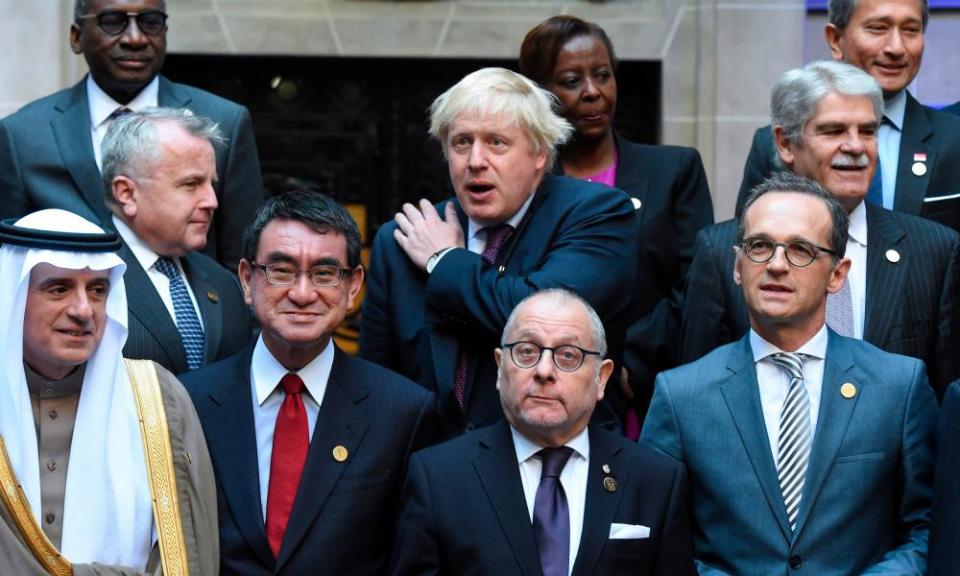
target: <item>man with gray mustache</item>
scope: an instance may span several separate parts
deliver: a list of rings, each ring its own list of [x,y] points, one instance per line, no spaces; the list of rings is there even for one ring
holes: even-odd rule
[[[847,211],[851,222],[846,254],[853,262],[844,288],[827,299],[827,325],[839,334],[865,340],[887,351],[919,358],[926,363],[931,384],[941,399],[946,386],[960,376],[960,308],[952,300],[960,289],[960,234],[932,221],[864,202],[877,164],[877,130],[884,109],[881,87],[867,72],[846,63],[821,61],[784,73],[771,93],[771,117],[778,159],[785,169],[821,183]],[[737,238],[736,221],[729,220],[700,231],[689,275],[682,323],[681,362],[692,362],[717,347],[740,338],[749,328],[747,308],[740,288],[733,282],[734,244]]]

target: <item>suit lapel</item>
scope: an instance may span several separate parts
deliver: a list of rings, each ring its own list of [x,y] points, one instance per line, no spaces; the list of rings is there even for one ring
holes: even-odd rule
[[[273,566],[274,559],[266,537],[259,485],[259,473],[250,377],[250,364],[255,342],[247,346],[245,350],[225,363],[226,369],[221,375],[221,380],[209,399],[218,410],[214,411],[216,423],[205,422],[204,430],[211,448],[211,453],[224,498],[240,532],[264,566]]]
[[[501,527],[522,572],[528,576],[539,576],[541,572],[537,548],[519,473],[516,453],[508,424],[505,421],[487,430],[488,434],[477,433],[480,454],[473,463],[487,497],[498,518]]]
[[[51,120],[51,126],[64,164],[70,173],[81,195],[92,210],[106,226],[112,227],[105,204],[103,184],[96,163],[91,136],[90,115],[86,87],[86,79],[79,82],[55,107],[58,112]]]
[[[593,573],[601,555],[603,548],[609,537],[610,528],[620,504],[622,495],[630,484],[629,468],[618,460],[620,449],[613,444],[603,435],[590,428],[590,458],[586,494],[582,536],[572,574],[576,576],[585,576]],[[610,475],[617,480],[619,488],[612,492],[603,488],[603,478],[609,475],[603,472],[603,465],[610,466]]]
[[[360,382],[354,379],[350,365],[353,360],[336,348],[333,366],[318,416],[306,463],[275,569],[279,572],[316,520],[344,472],[357,456],[359,448],[369,427],[369,419],[360,404],[369,394],[369,390]],[[349,458],[343,462],[339,462],[332,457],[332,449],[337,446],[345,447]]]
[[[906,281],[910,263],[903,260],[904,254],[896,249],[906,234],[890,211],[867,204],[867,280],[863,339],[875,345],[883,347],[890,329],[895,323],[900,310],[899,306],[891,306],[890,302],[896,300],[896,295],[901,294]],[[893,249],[901,257],[895,262],[891,262],[887,255]]]
[[[772,514],[784,537],[790,541],[791,532],[773,458],[765,424],[763,420],[756,371],[748,334],[742,338],[731,353],[727,368],[731,376],[722,384],[721,391],[731,416],[737,429]]]
[[[855,370],[854,359],[840,336],[830,331],[824,368],[818,423],[810,455],[795,534],[799,535],[813,507],[845,435],[860,394],[848,399],[842,396],[839,391],[843,384],[849,382],[853,384],[859,389],[866,383],[859,380]]]
[[[920,215],[932,171],[931,169],[935,164],[938,150],[927,140],[932,136],[933,131],[922,105],[908,93],[900,145],[894,202],[894,210]],[[926,154],[925,165],[927,169],[924,174],[919,176],[913,172],[914,154]]]
[[[180,108],[187,107],[192,100],[188,93],[182,90],[178,85],[171,82],[162,75],[159,77],[158,96],[158,102],[159,106],[166,107]]]
[[[209,277],[197,254],[191,253],[181,259],[201,315],[204,328],[204,358],[206,362],[211,362],[216,359],[222,337],[222,318],[223,310],[219,303],[219,295],[216,289],[209,281]]]
[[[632,200],[639,200],[641,208],[636,208],[636,202],[634,205],[638,223],[642,222],[648,210],[644,209],[648,204],[648,199],[650,188],[650,180],[649,173],[646,169],[649,164],[650,160],[644,157],[643,150],[640,146],[635,146],[623,139],[618,132],[614,131],[614,138],[620,159],[630,158],[627,162],[618,160],[616,175],[615,186],[628,194]]]
[[[125,242],[120,251],[120,256],[127,264],[124,280],[128,294],[136,296],[128,298],[129,313],[136,316],[146,331],[150,333],[171,360],[173,371],[178,374],[186,371],[188,367],[185,352],[175,323],[159,295],[156,288]]]

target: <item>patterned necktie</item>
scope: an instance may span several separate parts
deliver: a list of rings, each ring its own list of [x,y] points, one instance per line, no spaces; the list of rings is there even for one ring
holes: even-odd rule
[[[803,380],[802,367],[804,356],[800,354],[778,353],[768,357],[776,364],[785,371],[790,379],[789,389],[780,416],[779,432],[778,477],[791,529],[795,531],[805,480],[805,475],[809,458],[811,433],[809,400]]]
[[[494,226],[485,228],[486,234],[486,242],[482,257],[487,263],[494,264],[514,228],[508,224],[504,223]],[[461,408],[465,408],[467,397],[467,377],[470,366],[470,357],[462,349],[458,356],[456,367],[454,383],[454,394]]]
[[[559,477],[573,450],[566,446],[557,448],[546,448],[539,451],[542,462],[542,472],[535,499],[533,518],[534,534],[538,547],[543,576],[568,576],[570,536],[570,522],[568,505],[564,490]]]
[[[186,354],[188,369],[195,369],[203,366],[204,354],[204,332],[188,292],[188,289],[175,263],[169,258],[164,257],[157,260],[154,267],[169,279],[169,288],[175,314],[175,321]]]
[[[267,500],[266,529],[268,542],[275,557],[279,557],[281,546],[291,513],[307,456],[309,445],[308,421],[302,395],[304,384],[301,378],[294,374],[286,374],[280,382],[285,395],[275,424]]]
[[[866,202],[879,206],[883,206],[883,197],[882,164],[880,154],[878,148],[875,170],[866,197]],[[881,122],[882,125],[892,126],[892,122],[884,115]],[[878,131],[878,144],[879,142],[879,129]]]
[[[854,329],[852,295],[850,287],[850,280],[848,276],[839,292],[827,295],[826,322],[829,327],[837,333],[843,336],[850,337],[854,337]]]
[[[116,109],[107,117],[106,121],[107,123],[111,122],[116,119],[124,116],[128,114],[133,111],[128,108],[121,106]]]

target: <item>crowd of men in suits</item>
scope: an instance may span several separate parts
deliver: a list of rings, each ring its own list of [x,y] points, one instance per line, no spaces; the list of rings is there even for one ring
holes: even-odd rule
[[[552,95],[529,78],[502,68],[485,68],[469,74],[436,98],[429,111],[430,130],[446,157],[454,196],[439,203],[410,203],[378,229],[368,267],[361,263],[360,230],[345,208],[324,194],[303,190],[264,199],[249,113],[242,106],[161,77],[168,19],[164,0],[76,0],[69,45],[89,63],[86,79],[0,120],[0,351],[0,560],[17,574],[544,574],[957,574],[960,570],[960,352],[960,117],[920,105],[907,91],[921,64],[928,9],[926,0],[832,0],[825,36],[835,58],[785,72],[770,94],[771,125],[755,132],[734,219],[701,228],[682,294],[668,311],[680,333],[656,342],[659,371],[638,442],[622,433],[623,410],[642,384],[629,358],[652,330],[634,312],[648,279],[638,272],[643,204],[617,188],[563,175],[556,158],[575,130],[557,111]],[[362,301],[359,359],[337,349],[332,333]]]

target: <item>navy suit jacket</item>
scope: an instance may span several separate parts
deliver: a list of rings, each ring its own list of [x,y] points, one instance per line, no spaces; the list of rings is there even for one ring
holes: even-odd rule
[[[960,101],[955,103],[942,109],[942,111],[948,113],[956,115],[960,115]]]
[[[949,386],[942,402],[938,435],[938,451],[930,539],[928,576],[953,576],[960,573],[960,380]]]
[[[404,489],[398,531],[394,547],[392,574],[399,576],[438,574],[465,576],[538,576],[542,574],[533,530],[521,482],[518,463],[509,425],[504,421],[414,455]],[[589,468],[582,534],[572,576],[637,575],[683,576],[694,573],[687,504],[687,479],[681,464],[607,431],[591,426]],[[642,525],[650,529],[649,539],[609,540],[611,523]],[[616,489],[612,492],[603,488],[605,475],[616,479]],[[609,466],[610,474],[604,473],[603,466]]]
[[[374,242],[360,329],[360,355],[415,380],[438,395],[447,434],[451,435],[499,420],[503,414],[495,387],[497,368],[493,355],[510,312],[523,298],[542,288],[564,287],[580,295],[594,307],[606,326],[611,358],[620,361],[635,269],[623,263],[635,261],[636,242],[633,207],[622,191],[563,176],[546,174],[524,217],[492,265],[464,248],[449,251],[429,275],[413,266],[394,238],[395,222],[382,225]],[[453,393],[455,368],[460,350],[472,358],[467,407],[464,415]],[[616,421],[615,411],[609,407],[594,414],[606,422]],[[467,230],[467,219],[458,203],[454,200],[463,230]],[[445,201],[436,208],[443,216]],[[614,398],[616,391],[608,387],[608,396]]]
[[[811,448],[796,529],[791,531],[763,416],[756,369],[748,336],[722,347],[698,361],[660,374],[640,440],[686,464],[691,483],[695,558],[701,575],[810,575],[861,574],[922,575],[925,569],[934,462],[933,458],[937,405],[920,361],[888,353],[862,341],[842,337],[829,332],[818,421]],[[852,383],[856,394],[848,400],[839,390]]]
[[[399,494],[410,453],[437,440],[435,402],[431,394],[401,376],[337,350],[296,497],[278,558],[274,558],[266,537],[259,486],[258,463],[250,377],[253,342],[239,354],[180,377],[198,409],[217,480],[221,567],[223,575],[290,575],[371,576],[385,573],[394,532]],[[348,458],[340,463],[330,454],[336,446],[346,447]]]
[[[205,255],[192,252],[180,259],[199,308],[204,328],[204,362],[209,363],[235,354],[249,342],[253,334],[249,312],[236,276]],[[125,357],[133,359],[150,359],[178,375],[188,370],[186,354],[175,321],[163,303],[154,285],[125,242],[118,254],[127,265],[123,280],[127,291],[128,319],[128,336],[123,351]]]
[[[86,82],[86,78],[74,86],[28,104],[0,122],[0,218],[15,218],[44,208],[62,208],[111,228],[110,210],[105,205],[106,191],[96,164],[93,150]],[[217,175],[218,181],[215,185],[219,205],[209,232],[205,251],[231,270],[236,270],[241,254],[240,239],[245,228],[264,199],[261,173],[249,114],[245,107],[196,88],[171,82],[161,76],[157,101],[160,106],[189,109],[216,122],[228,140],[227,145],[216,150]]]
[[[908,93],[901,139],[894,202],[894,210],[922,216],[960,231],[960,118],[922,105]],[[750,152],[745,164],[736,209],[738,214],[750,189],[776,171],[784,169],[776,163],[777,154],[770,125],[756,130]],[[927,171],[922,175],[916,175],[912,170],[915,154],[925,154]]]
[[[867,280],[863,339],[887,351],[921,359],[926,363],[932,384],[941,398],[947,384],[960,376],[960,308],[956,301],[960,285],[960,236],[955,232],[934,222],[867,204]],[[739,339],[750,327],[748,313],[742,290],[733,280],[734,253],[732,248],[737,238],[737,225],[733,219],[705,229],[698,235],[696,256],[690,270],[681,331],[681,363],[696,360],[720,345]],[[895,263],[887,257],[891,249],[901,257]]]

